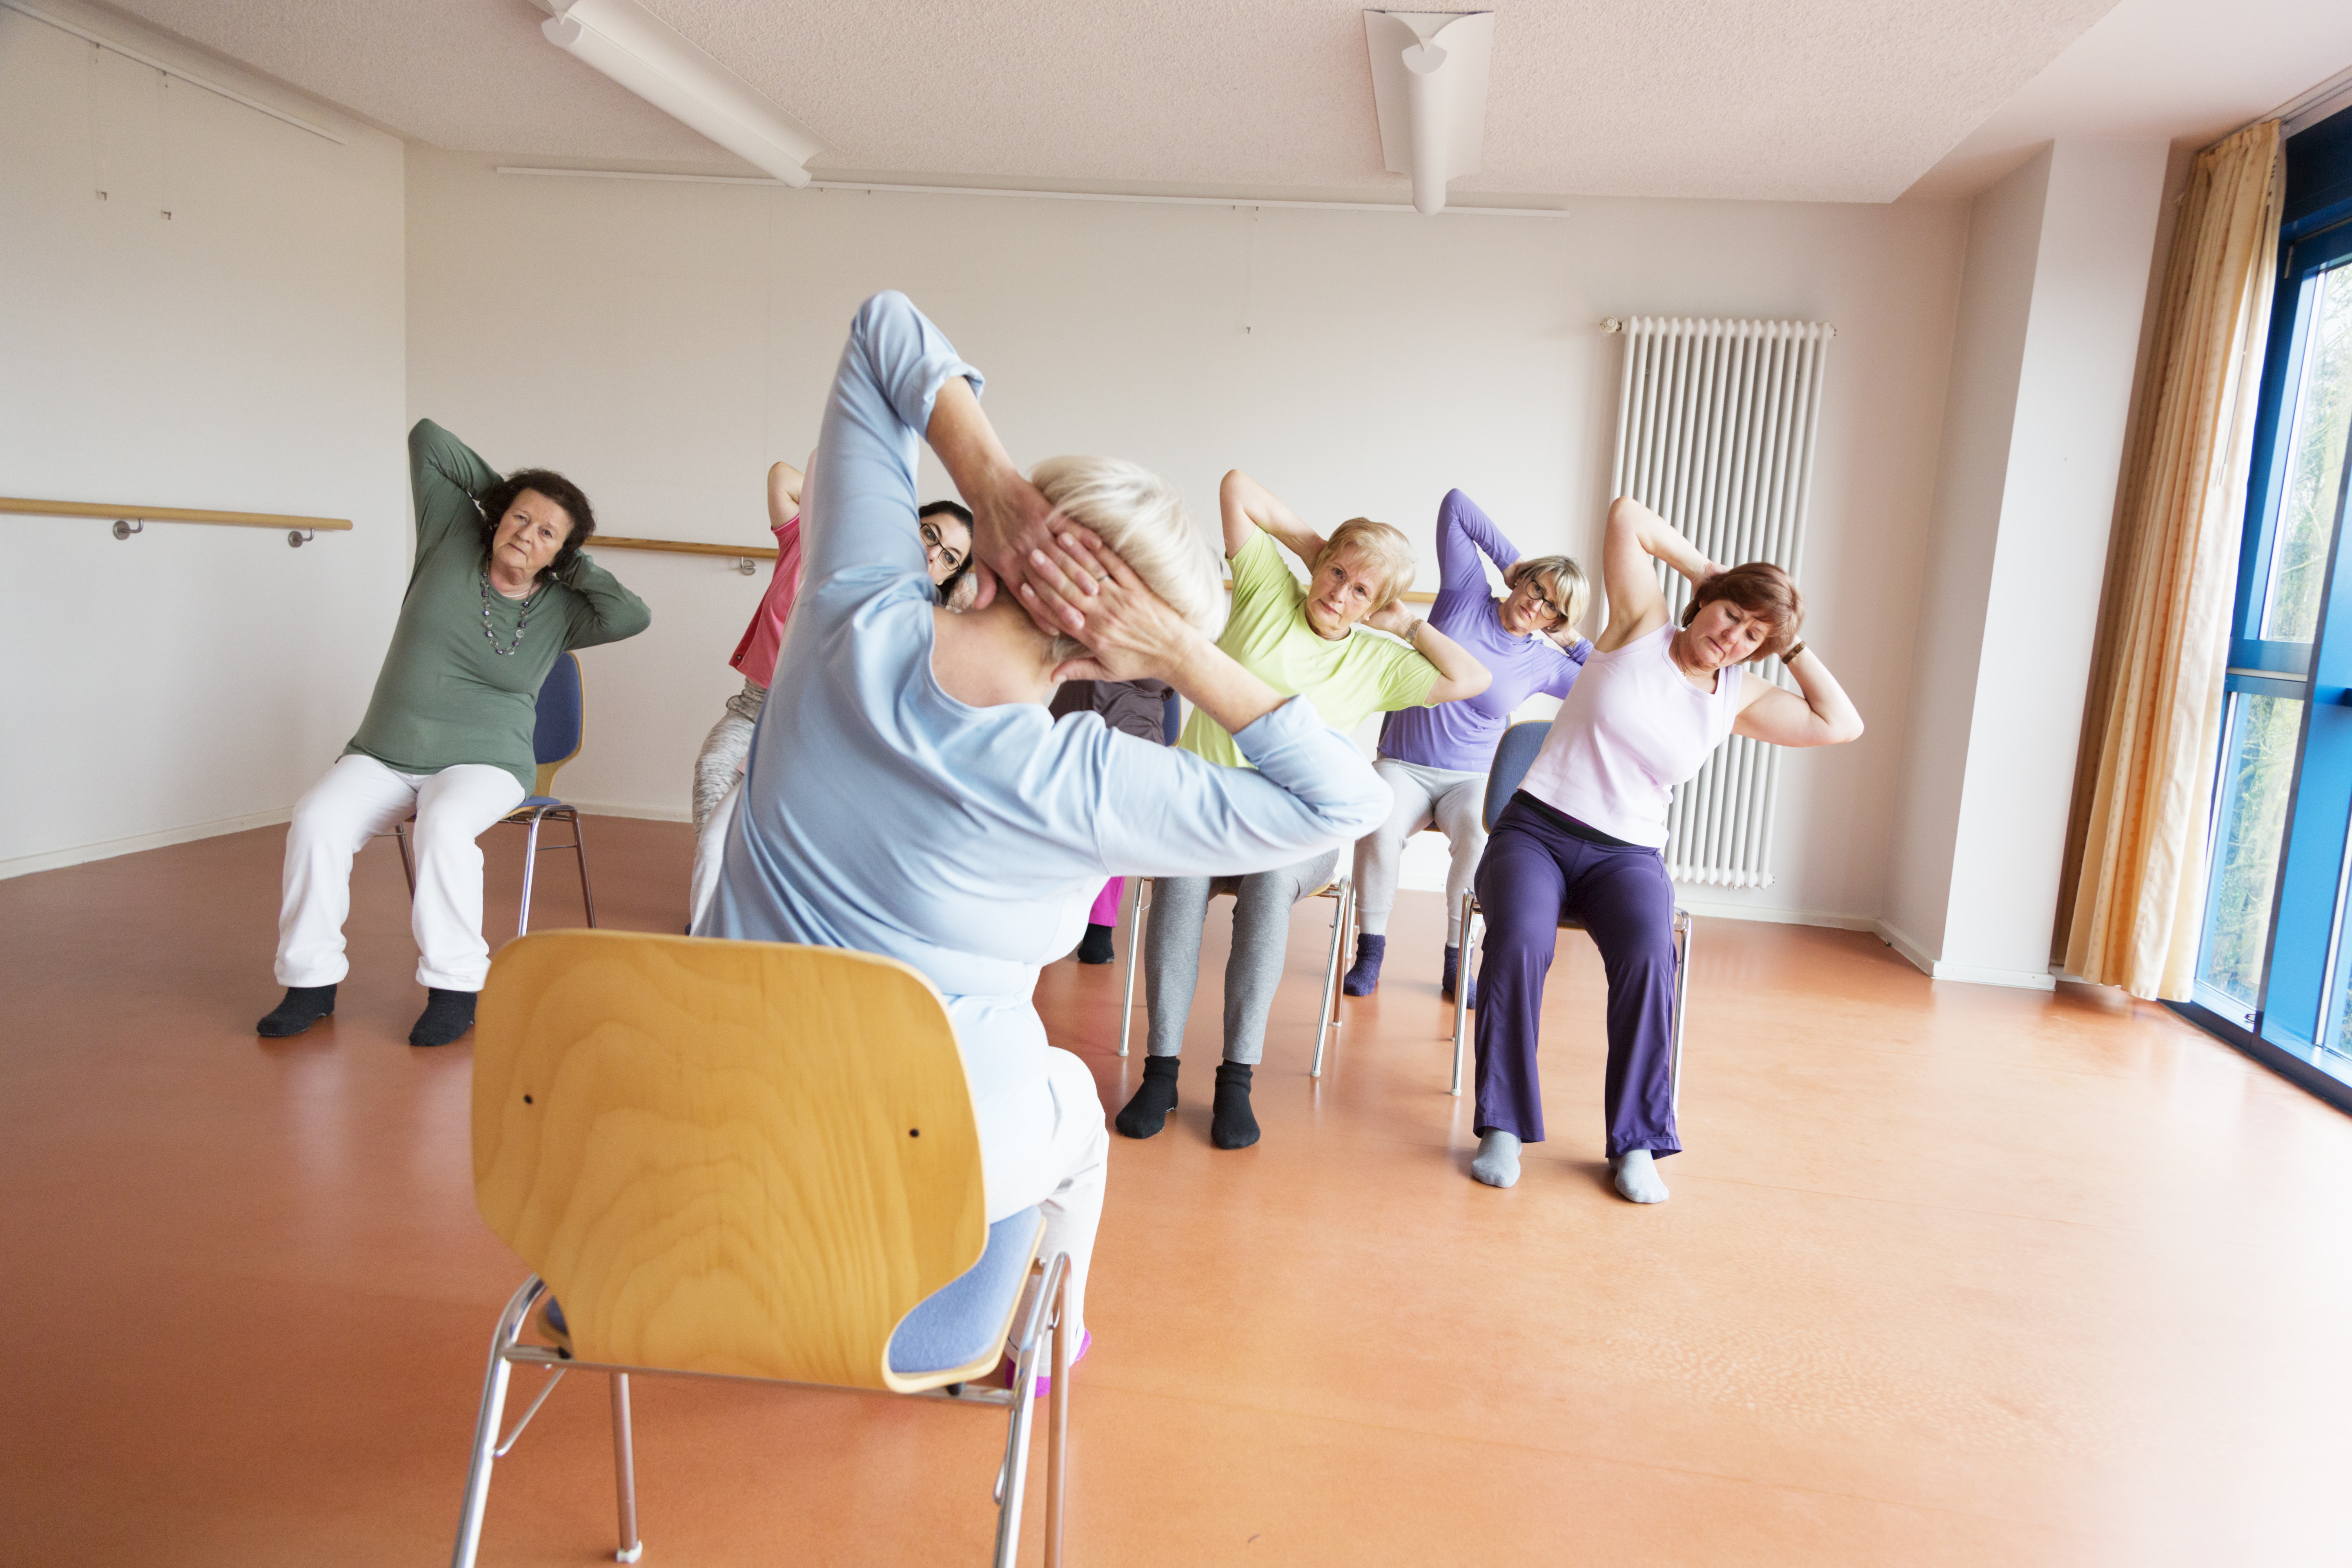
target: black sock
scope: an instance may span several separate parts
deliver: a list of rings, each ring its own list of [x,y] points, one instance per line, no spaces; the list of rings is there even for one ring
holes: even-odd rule
[[[1143,1079],[1136,1092],[1114,1121],[1119,1133],[1134,1139],[1149,1138],[1159,1132],[1178,1103],[1177,1079],[1181,1058],[1172,1056],[1150,1056],[1145,1059]]]
[[[1224,1062],[1217,1069],[1211,1133],[1213,1144],[1221,1149],[1234,1150],[1249,1147],[1260,1140],[1260,1130],[1250,1105],[1250,1089],[1253,1072],[1252,1065]]]
[[[1086,964],[1109,964],[1115,957],[1113,940],[1114,927],[1106,924],[1089,923],[1076,951],[1077,962]]]
[[[427,1005],[412,1030],[408,1042],[414,1047],[437,1047],[455,1042],[473,1026],[477,993],[429,987]]]
[[[302,1033],[321,1018],[331,1016],[334,1009],[337,986],[331,984],[324,986],[289,987],[278,1005],[257,1024],[257,1034],[264,1037],[287,1037]]]

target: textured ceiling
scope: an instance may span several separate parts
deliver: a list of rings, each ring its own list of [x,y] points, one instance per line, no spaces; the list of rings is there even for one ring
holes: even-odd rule
[[[1200,0],[1188,7],[1059,0],[648,0],[650,7],[826,138],[833,149],[813,170],[973,178],[1402,193],[1405,181],[1383,172],[1359,5],[1334,0]],[[1484,172],[1454,184],[1456,192],[1885,202],[1903,193],[2113,6],[2113,0],[1499,0]],[[116,0],[115,7],[430,144],[509,155],[734,165],[732,158],[546,43],[526,0]]]

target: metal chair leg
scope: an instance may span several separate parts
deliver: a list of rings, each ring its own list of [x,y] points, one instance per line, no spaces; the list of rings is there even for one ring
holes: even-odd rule
[[[1018,1341],[1012,1414],[1005,1458],[999,1472],[1000,1522],[993,1561],[997,1568],[1014,1568],[1018,1552],[1019,1530],[1028,1447],[1035,1401],[1034,1384],[1039,1360],[1048,1348],[1041,1331],[1044,1312],[1051,1300],[1057,1299],[1067,1265],[1066,1255],[1057,1254],[1049,1264]]]
[[[1675,913],[1674,931],[1679,940],[1677,946],[1675,1005],[1670,1049],[1670,1111],[1678,1117],[1680,1086],[1691,945],[1695,923],[1688,912],[1678,909]]]
[[[1462,899],[1454,1026],[1454,1065],[1450,1095],[1460,1098],[1465,1079],[1469,1016],[1473,1008],[1465,1005],[1464,997],[1475,995],[1472,969],[1475,948],[1475,924],[1478,912],[1475,891],[1466,891]]]
[[[1310,1073],[1310,1078],[1321,1078],[1327,1037],[1338,1028],[1339,987],[1347,922],[1351,910],[1352,882],[1342,877],[1333,889],[1334,903],[1333,926]]]
[[[616,1563],[635,1563],[642,1554],[643,1543],[639,1536],[634,1476],[634,1457],[628,1373],[614,1373],[610,1377],[620,1544],[614,1554]]]
[[[521,887],[518,931],[518,937],[527,934],[530,910],[538,841],[543,816],[535,811],[528,826],[528,837]]]
[[[1135,877],[1135,893],[1129,911],[1125,968],[1123,1012],[1118,1053],[1121,1058],[1129,1055],[1129,1041],[1135,1001],[1136,977],[1140,960],[1146,917],[1150,903],[1150,889],[1151,879]]]
[[[593,929],[597,925],[593,908],[593,892],[585,860],[582,822],[578,809],[569,807],[570,820],[574,831],[574,850],[580,873],[587,926]]]
[[[457,1532],[451,1561],[452,1568],[472,1568],[476,1559],[511,1367],[505,1355],[519,1338],[529,1313],[546,1288],[535,1275],[515,1292],[501,1315],[492,1339]]]
[[[394,824],[394,833],[404,868],[404,873],[413,900],[416,887],[415,873],[409,845],[405,834],[405,823]]]
[[[1052,1341],[1054,1372],[1048,1415],[1047,1514],[1045,1557],[1045,1568],[1060,1568],[1064,1533],[1071,1338],[1067,1333],[1068,1273],[1065,1268],[1054,1297]]]

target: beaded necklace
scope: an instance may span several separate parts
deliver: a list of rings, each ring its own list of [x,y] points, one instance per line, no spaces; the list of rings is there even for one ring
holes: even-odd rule
[[[486,570],[479,578],[484,631],[493,654],[501,657],[511,657],[515,655],[524,634],[530,610],[540,594],[537,586],[522,600],[519,614],[518,624],[509,645],[503,648],[499,647],[491,617],[491,585]]]

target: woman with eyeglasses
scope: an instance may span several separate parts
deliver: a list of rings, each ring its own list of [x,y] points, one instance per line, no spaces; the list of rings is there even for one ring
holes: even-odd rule
[[[1359,937],[1354,963],[1342,982],[1346,995],[1370,995],[1378,985],[1405,839],[1433,823],[1450,842],[1451,864],[1446,890],[1448,923],[1441,971],[1441,993],[1453,998],[1460,965],[1461,910],[1487,840],[1482,813],[1486,780],[1500,739],[1517,709],[1535,695],[1566,698],[1591,647],[1573,629],[1584,614],[1590,591],[1582,567],[1565,554],[1526,558],[1465,492],[1449,490],[1439,509],[1436,543],[1442,580],[1427,620],[1493,672],[1485,690],[1459,700],[1391,712],[1383,723],[1375,768],[1394,792],[1395,805],[1386,822],[1357,845],[1353,869],[1359,896]],[[1502,569],[1507,595],[1493,596],[1480,555]]]

